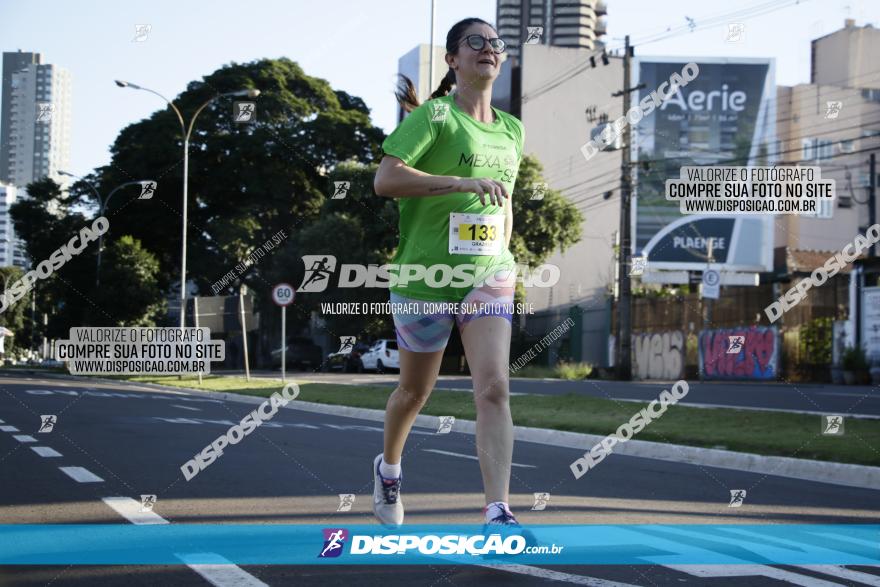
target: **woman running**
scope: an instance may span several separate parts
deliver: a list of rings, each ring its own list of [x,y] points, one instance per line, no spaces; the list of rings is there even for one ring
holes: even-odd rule
[[[509,404],[509,355],[516,260],[508,249],[512,226],[511,198],[523,148],[524,130],[520,120],[491,106],[492,89],[504,57],[505,44],[493,27],[481,19],[469,18],[456,23],[448,33],[446,43],[448,72],[426,104],[419,104],[412,82],[403,75],[396,93],[399,104],[410,113],[382,144],[384,155],[375,177],[374,188],[378,195],[398,199],[400,241],[393,261],[404,276],[404,265],[425,267],[424,278],[410,278],[391,287],[390,299],[400,355],[400,383],[387,402],[384,431],[384,451],[373,460],[374,512],[382,524],[397,525],[403,523],[404,509],[400,494],[402,452],[412,424],[433,390],[453,323],[457,323],[472,376],[476,411],[476,445],[486,498],[485,519],[490,524],[519,525],[507,505],[513,446],[513,428]],[[477,279],[458,279],[469,270]]]

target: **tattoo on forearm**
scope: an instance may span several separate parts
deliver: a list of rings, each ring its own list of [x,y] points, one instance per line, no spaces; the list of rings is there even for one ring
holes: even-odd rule
[[[441,186],[429,188],[428,192],[434,192],[451,189],[453,187],[450,183],[450,185]]]

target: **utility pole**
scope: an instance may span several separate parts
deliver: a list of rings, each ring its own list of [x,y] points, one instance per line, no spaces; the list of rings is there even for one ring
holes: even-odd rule
[[[620,222],[620,249],[618,257],[618,285],[617,372],[619,380],[631,380],[631,282],[628,269],[630,264],[631,248],[631,154],[630,148],[632,133],[628,121],[623,130],[623,147],[621,171]],[[630,71],[632,52],[628,35],[626,35],[623,59],[623,89],[612,94],[613,97],[623,96],[623,116],[626,116],[631,106],[631,93],[643,86],[630,87]]]
[[[868,196],[869,212],[869,227],[874,225],[877,221],[876,216],[876,186],[877,182],[876,161],[876,153],[872,152],[869,159],[869,192]],[[868,257],[876,257],[876,251],[875,246],[871,246],[868,250]]]
[[[434,46],[435,40],[435,23],[436,9],[435,0],[431,0],[430,34],[429,55],[429,74],[428,93],[429,97],[434,90],[434,54],[435,50]]]

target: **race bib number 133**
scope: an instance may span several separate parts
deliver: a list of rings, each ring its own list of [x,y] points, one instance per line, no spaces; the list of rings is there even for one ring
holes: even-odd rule
[[[497,255],[501,253],[504,236],[504,215],[494,215],[459,213],[451,213],[449,224],[449,254],[486,255]]]

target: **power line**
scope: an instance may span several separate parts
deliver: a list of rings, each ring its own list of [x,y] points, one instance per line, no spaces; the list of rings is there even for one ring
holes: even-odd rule
[[[692,159],[693,157],[691,155],[686,156],[644,160],[635,162],[632,165],[637,168],[646,162],[652,164],[685,159]],[[850,130],[864,128],[860,125],[834,129],[824,133],[814,133],[809,136],[803,138],[814,138]],[[803,151],[803,146],[790,149],[779,150],[765,154],[766,158]],[[600,178],[610,175],[613,172],[607,172],[588,181],[565,188],[566,189],[572,189],[585,186],[593,183]],[[577,200],[570,200],[574,204],[585,203],[591,198],[597,198],[604,195],[609,190],[603,190],[602,192]],[[734,157],[736,158],[724,159],[713,162],[712,165],[717,165],[727,163],[743,162],[744,157]],[[830,146],[860,139],[873,137],[866,137],[856,136],[849,138],[845,138],[830,142]],[[840,153],[839,156],[852,155],[861,151],[855,151],[851,153]],[[614,183],[615,180],[600,183],[600,185],[606,185]],[[880,119],[869,122],[865,124],[874,124],[880,122]]]

